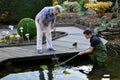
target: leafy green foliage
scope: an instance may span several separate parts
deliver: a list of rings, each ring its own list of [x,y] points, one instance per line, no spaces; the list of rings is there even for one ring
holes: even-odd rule
[[[32,18],[34,19],[35,15],[44,7],[47,6],[51,6],[52,4],[52,0],[11,0],[13,1],[9,0],[0,0],[0,22],[9,22],[9,23],[17,21],[17,23],[20,19],[25,18],[27,17]]]
[[[65,10],[65,11],[70,12],[80,12],[80,6],[78,2],[77,1],[73,2],[69,2],[65,1],[63,4],[63,6]]]
[[[36,28],[35,21],[33,19],[29,18],[23,18],[23,20],[22,18],[18,24],[18,29],[17,27],[18,34],[24,38],[26,38],[25,35],[25,34],[29,34],[29,37],[32,38],[36,36]],[[22,27],[23,28],[23,32],[21,32],[20,28]]]
[[[84,6],[86,2],[87,3],[90,1],[86,0],[78,0],[78,1],[81,6],[81,11],[85,11],[86,10]]]

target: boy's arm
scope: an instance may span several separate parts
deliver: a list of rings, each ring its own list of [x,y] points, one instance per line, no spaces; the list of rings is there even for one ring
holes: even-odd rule
[[[88,50],[81,52],[78,53],[78,55],[88,54],[93,52],[94,48],[95,47],[90,46],[90,48]]]

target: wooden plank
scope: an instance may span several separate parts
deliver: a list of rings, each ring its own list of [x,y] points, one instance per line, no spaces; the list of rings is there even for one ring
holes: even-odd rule
[[[57,40],[53,42],[55,46],[59,46],[64,47],[73,48],[75,47],[71,45],[75,42],[61,40]],[[78,49],[80,47],[84,47],[82,48],[86,47],[85,48],[88,47],[89,47],[90,43],[84,42],[79,42],[81,41],[77,42]]]
[[[14,47],[10,48],[5,48],[2,50],[6,53],[5,54],[12,56],[11,58],[19,57],[32,56],[32,54],[29,54],[28,56],[29,51],[26,51],[22,49],[19,47]]]
[[[63,31],[68,33],[69,34],[78,34],[78,33],[82,34],[83,32],[83,30],[78,28],[74,26],[69,26],[71,27],[60,27],[56,28],[56,31]]]
[[[74,35],[75,36],[72,35],[68,35],[70,36],[66,36],[63,38],[57,39],[56,42],[57,40],[64,41],[73,42],[77,42],[80,43],[78,42],[85,43],[89,44],[89,40],[87,39],[85,39],[85,37],[78,36]]]
[[[17,59],[21,58],[28,59],[26,58],[38,57],[36,58],[40,57],[41,58],[45,56],[49,56],[49,57],[53,56],[53,54],[61,55],[65,56],[63,55],[68,55],[70,53],[79,52],[87,49],[89,46],[90,45],[89,40],[85,39],[85,37],[83,35],[83,30],[82,30],[78,28],[74,27],[70,26],[72,27],[63,27],[57,28],[57,31],[63,31],[68,33],[68,36],[63,37],[53,41],[53,45],[56,50],[55,52],[49,52],[46,48],[46,44],[42,45],[43,47],[43,54],[38,54],[36,49],[36,45],[22,46],[16,47],[12,47],[0,48],[0,62],[1,62],[7,59],[14,59],[15,57],[15,59],[19,58]],[[77,44],[77,48],[76,48],[71,45],[75,42],[79,43]]]

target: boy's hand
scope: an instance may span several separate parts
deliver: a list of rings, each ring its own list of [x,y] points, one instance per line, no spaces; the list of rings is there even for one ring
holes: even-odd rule
[[[79,52],[78,55],[83,55],[83,52]]]
[[[54,26],[50,26],[52,27],[50,28],[54,30],[56,28]]]

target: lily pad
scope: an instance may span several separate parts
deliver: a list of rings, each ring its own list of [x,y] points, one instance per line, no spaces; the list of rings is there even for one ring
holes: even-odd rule
[[[66,75],[70,74],[71,73],[65,70],[62,72]]]
[[[44,70],[49,68],[48,67],[47,65],[46,65],[40,65],[40,68]]]

